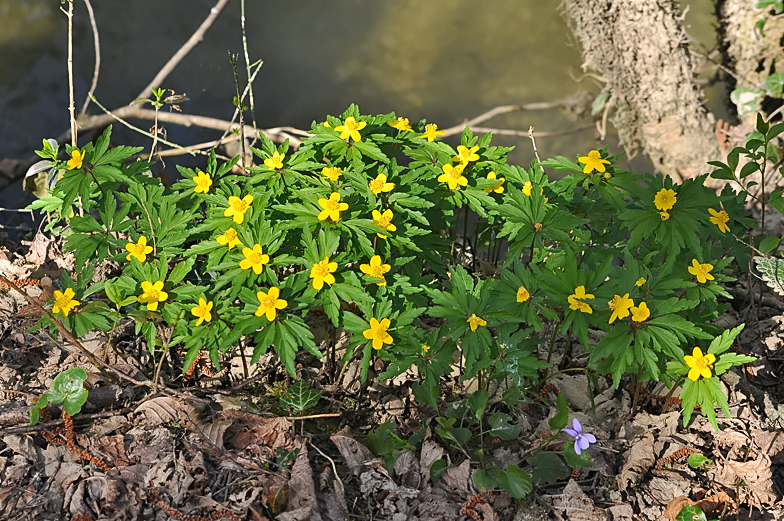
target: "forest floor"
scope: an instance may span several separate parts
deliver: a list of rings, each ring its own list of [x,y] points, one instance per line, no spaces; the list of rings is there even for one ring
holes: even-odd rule
[[[784,408],[778,405],[784,395],[784,299],[767,291],[758,308],[759,281],[751,292],[744,278],[730,287],[732,308],[718,321],[726,329],[746,323],[735,348],[759,359],[740,371],[722,375],[733,417],[719,416],[719,433],[697,412],[684,428],[679,407],[666,404],[660,388],[647,388],[635,413],[626,381],[619,390],[599,376],[599,390],[591,400],[586,376],[580,372],[553,378],[534,403],[510,410],[491,394],[489,407],[509,413],[523,430],[518,438],[485,447],[485,463],[526,465],[525,460],[542,447],[558,392],[564,394],[572,413],[599,441],[587,450],[596,466],[573,472],[571,478],[537,483],[525,501],[512,500],[506,493],[478,493],[470,475],[479,466],[422,425],[441,412],[415,400],[411,387],[417,376],[411,371],[391,380],[360,383],[357,364],[340,373],[312,357],[299,360],[298,377],[323,394],[305,421],[290,417],[279,401],[291,381],[272,355],[248,369],[239,353],[225,360],[224,370],[216,374],[205,358],[186,382],[181,371],[182,358],[175,353],[164,359],[162,375],[165,386],[152,395],[150,389],[110,379],[61,339],[52,339],[45,330],[28,331],[40,316],[29,298],[51,299],[52,282],[69,263],[56,244],[39,236],[34,242],[0,248],[0,274],[16,282],[27,278],[27,298],[6,287],[0,288],[0,518],[12,520],[299,520],[516,520],[672,520],[683,505],[697,504],[714,520],[775,520],[784,518]],[[56,406],[35,426],[28,425],[31,405],[61,370],[80,366],[88,372],[89,399],[68,432]],[[145,381],[153,374],[154,360],[131,324],[121,324],[110,345],[103,335],[87,334],[83,346],[105,362]],[[423,430],[422,442],[398,457],[392,474],[367,447],[369,431],[384,422],[396,422],[401,439]],[[577,368],[585,365],[588,357],[576,346],[567,351],[561,340],[555,352]],[[445,382],[444,395],[455,399],[472,392],[474,382]],[[713,462],[695,471],[685,462],[689,453],[701,452]],[[429,470],[434,462],[444,459],[448,466],[434,483]],[[547,450],[559,450],[567,438],[551,441]],[[384,368],[380,360],[372,368],[379,374]],[[315,315],[313,327],[324,319]]]

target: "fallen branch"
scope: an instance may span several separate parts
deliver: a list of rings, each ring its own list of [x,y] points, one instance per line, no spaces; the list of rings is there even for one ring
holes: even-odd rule
[[[474,130],[474,126],[497,116],[514,112],[523,111],[546,110],[556,108],[573,108],[583,103],[580,99],[568,99],[567,100],[544,102],[536,102],[517,105],[506,105],[498,106],[470,120],[465,121],[462,123],[446,129],[443,129],[448,135],[461,134],[465,126],[469,126]],[[527,131],[521,135],[527,136]]]

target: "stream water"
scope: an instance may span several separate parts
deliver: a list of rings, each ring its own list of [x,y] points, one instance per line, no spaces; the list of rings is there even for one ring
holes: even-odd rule
[[[246,1],[247,39],[251,60],[265,60],[255,83],[256,116],[260,127],[289,125],[305,129],[328,113],[337,115],[354,101],[365,114],[394,111],[414,121],[425,118],[444,128],[473,117],[499,105],[563,99],[583,91],[600,90],[590,77],[575,81],[581,74],[579,53],[558,8],[558,2],[537,0],[346,0]],[[68,99],[66,62],[67,20],[55,0],[0,0],[0,158],[25,158],[47,137],[55,137],[68,128]],[[100,35],[102,64],[96,95],[107,108],[128,104],[204,19],[216,0],[93,0]],[[231,1],[204,39],[162,85],[192,98],[182,106],[184,113],[230,118],[234,85],[227,52],[241,53],[240,1]],[[74,66],[77,109],[81,107],[92,78],[94,62],[93,38],[84,2],[75,0]],[[514,113],[493,119],[483,126],[526,130],[531,124],[539,131],[560,131],[584,125],[589,121],[573,121],[557,109],[547,111]],[[559,154],[571,157],[600,145],[592,129],[574,134],[537,140],[541,157]],[[690,34],[710,47],[715,40],[711,0],[692,0],[686,19]],[[185,145],[215,139],[216,131],[168,126],[168,139]],[[510,163],[525,165],[534,157],[528,138],[498,137],[496,143],[517,147],[510,157]],[[0,198],[0,207],[27,205],[33,195],[20,193],[19,186],[7,188]],[[115,142],[149,147],[149,140],[115,125]],[[720,87],[707,91],[710,108],[720,105]],[[617,145],[610,136],[611,153],[617,152]],[[7,224],[9,215],[0,215]]]

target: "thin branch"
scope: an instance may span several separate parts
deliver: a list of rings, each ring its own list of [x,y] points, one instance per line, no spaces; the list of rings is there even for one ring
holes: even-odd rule
[[[179,145],[163,139],[158,139],[157,136],[152,134],[132,125],[116,114],[106,109],[93,95],[92,101],[102,109],[108,116],[135,131],[139,133],[159,141],[172,147],[184,150],[187,154],[196,155],[196,151],[190,151]],[[157,117],[164,113],[158,114],[157,111],[148,111],[151,112],[157,126]]]
[[[529,137],[529,132],[527,131],[505,129],[501,129],[486,127],[471,127],[471,130],[475,132],[482,132],[484,133],[491,132],[496,135],[518,136],[523,137]],[[594,124],[592,124],[561,131],[536,131],[535,133],[536,137],[553,137],[571,134],[594,128]]]
[[[70,123],[71,143],[75,148],[77,145],[77,129],[75,113],[74,91],[73,74],[73,0],[68,0],[68,9],[66,13],[68,20],[68,56],[67,63],[69,87],[69,105]]]
[[[64,425],[64,419],[60,419],[42,423],[38,423],[34,425],[27,425],[0,430],[0,437],[15,434],[23,434],[45,430],[50,430]],[[79,422],[94,419],[98,419],[127,414],[133,411],[132,407],[113,410],[95,413],[80,414],[73,420]]]
[[[449,135],[462,133],[465,126],[469,126],[473,129],[474,125],[481,123],[499,115],[504,114],[521,111],[545,110],[549,109],[570,107],[575,104],[575,100],[564,100],[552,102],[536,102],[518,105],[508,105],[498,106],[472,119],[444,130]],[[522,134],[527,136],[527,131]]]
[[[96,88],[99,75],[101,61],[101,57],[99,35],[93,9],[90,0],[84,0],[85,4],[87,8],[91,25],[94,38],[95,62],[92,83],[84,103],[79,114],[80,117],[84,115]]]
[[[229,0],[218,0],[207,17],[189,39],[170,59],[147,86],[135,98],[146,98],[150,96],[154,87],[160,88],[165,79],[190,51],[194,47],[201,42],[205,33],[209,29],[225,6]]]
[[[241,21],[243,45],[244,56],[246,67],[246,72],[248,79],[247,87],[249,90],[249,94],[250,108],[254,131],[254,142],[257,138],[258,134],[256,130],[257,126],[255,112],[254,96],[252,87],[251,68],[249,57],[246,34],[245,21],[245,0],[241,0]],[[239,105],[241,106],[242,101],[240,98]]]

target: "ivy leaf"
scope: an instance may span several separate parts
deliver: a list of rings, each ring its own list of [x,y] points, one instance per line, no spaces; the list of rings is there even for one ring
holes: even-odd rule
[[[292,410],[297,413],[302,413],[306,410],[311,408],[317,404],[322,394],[320,391],[310,390],[304,380],[300,379],[289,388],[291,398],[281,397],[280,401],[281,405]]]

